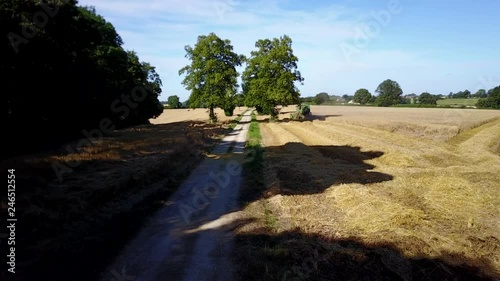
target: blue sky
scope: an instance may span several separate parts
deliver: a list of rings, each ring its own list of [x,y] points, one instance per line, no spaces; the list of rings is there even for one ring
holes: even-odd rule
[[[304,85],[298,85],[302,96],[311,96],[323,91],[334,95],[353,94],[358,88],[366,88],[373,93],[378,85],[385,79],[392,79],[400,84],[405,94],[428,92],[435,94],[446,94],[467,89],[473,92],[481,88],[489,89],[500,84],[500,1],[490,0],[478,1],[466,0],[350,0],[330,1],[258,0],[252,1],[229,0],[79,0],[81,6],[94,6],[97,12],[114,25],[124,42],[124,49],[136,51],[141,59],[155,65],[163,83],[161,100],[166,100],[169,95],[178,95],[183,102],[190,95],[181,84],[183,77],[178,75],[178,70],[190,62],[185,58],[184,45],[194,45],[198,36],[213,32],[223,39],[229,39],[237,53],[249,55],[258,39],[279,37],[286,34],[292,37],[294,53],[299,58],[298,67],[305,79]]]

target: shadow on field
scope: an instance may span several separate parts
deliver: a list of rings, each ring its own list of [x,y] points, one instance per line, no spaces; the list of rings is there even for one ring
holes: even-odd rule
[[[343,115],[317,115],[311,114],[307,116],[306,117],[304,121],[311,121],[315,120],[324,121],[328,118],[331,117],[340,117]]]
[[[334,185],[353,183],[370,184],[393,180],[393,175],[372,171],[376,167],[364,161],[380,157],[385,153],[378,151],[361,151],[360,147],[342,146],[307,146],[302,143],[293,142],[280,146],[264,147],[263,151],[266,158],[266,166],[262,168],[261,175],[254,178],[263,178],[265,173],[271,183],[270,187],[264,187],[264,183],[250,184],[254,186],[261,186],[260,193],[255,193],[255,188],[247,191],[244,187],[242,199],[249,201],[264,197],[270,197],[278,194],[287,195],[301,195],[321,193],[326,189]]]
[[[291,120],[293,119],[287,117],[280,119],[271,121],[269,117],[259,120],[256,121],[259,123],[267,123],[271,122],[278,123],[285,123],[293,121],[294,122],[310,122],[315,120],[324,121],[328,118],[331,117],[340,117],[343,115],[318,115],[310,114],[312,115],[307,115],[304,119],[296,120]],[[282,114],[284,113],[279,113]]]
[[[326,235],[314,234],[307,234],[297,230],[275,233],[267,229],[255,229],[250,233],[238,234],[236,238],[237,248],[235,252],[235,259],[240,266],[236,271],[235,280],[247,281],[252,280],[340,280],[456,280],[496,280],[492,264],[484,258],[479,260],[466,260],[457,253],[449,253],[443,252],[440,257],[430,258],[425,256],[412,258],[405,257],[390,244],[367,245],[353,239],[335,239]],[[446,262],[450,257],[462,263],[453,265]]]
[[[202,122],[178,122],[169,124],[143,125],[115,131],[108,135],[92,139],[95,145],[86,145],[77,150],[78,143],[85,139],[75,140],[57,148],[35,154],[21,156],[0,161],[0,166],[3,170],[16,169],[16,218],[21,222],[16,227],[16,260],[16,275],[3,271],[0,275],[1,280],[92,280],[117,253],[129,239],[133,237],[150,215],[156,211],[189,173],[204,158],[203,153],[210,151],[219,136],[228,133],[228,129]],[[7,192],[0,194],[1,207],[0,214],[7,216]],[[54,169],[54,163],[62,173],[60,182]]]

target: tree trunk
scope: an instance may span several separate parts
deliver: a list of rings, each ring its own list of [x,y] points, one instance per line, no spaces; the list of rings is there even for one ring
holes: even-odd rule
[[[209,118],[212,123],[213,123],[217,122],[217,118],[214,112],[214,107],[211,105],[209,108]]]

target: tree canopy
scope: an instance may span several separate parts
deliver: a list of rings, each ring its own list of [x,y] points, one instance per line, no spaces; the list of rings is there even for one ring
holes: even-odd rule
[[[216,117],[213,109],[217,107],[226,108],[235,104],[227,103],[228,99],[233,100],[238,87],[237,80],[239,74],[236,69],[236,66],[240,66],[245,58],[233,52],[233,47],[228,39],[223,40],[214,33],[207,35],[199,36],[195,47],[185,46],[186,56],[192,63],[179,70],[179,75],[186,75],[182,83],[188,91],[192,91],[189,100],[190,107],[198,107],[203,104],[209,108],[209,116],[210,120],[215,121]]]
[[[377,102],[378,106],[391,106],[400,103],[402,99],[403,92],[399,84],[395,81],[388,79],[384,81],[377,87],[376,92],[378,93]]]
[[[172,95],[167,98],[168,108],[173,108],[171,109],[180,108],[182,107],[182,103],[180,102],[180,98],[176,95]]]
[[[487,95],[487,91],[484,89],[479,89],[476,93],[472,95],[472,97],[477,98],[485,98],[489,95]]]
[[[4,120],[8,130],[13,131],[16,139],[10,138],[14,143],[18,140],[37,136],[37,142],[22,149],[34,148],[33,150],[60,143],[75,138],[84,137],[82,133],[84,129],[90,130],[97,129],[104,118],[111,123],[113,128],[120,128],[137,124],[148,123],[150,118],[158,116],[163,109],[158,99],[161,89],[161,80],[153,66],[140,60],[134,52],[127,51],[122,48],[122,40],[111,23],[96,13],[94,7],[77,7],[77,1],[48,1],[33,1],[8,0],[0,2],[0,33],[4,35],[0,45],[0,76],[3,80]]]
[[[500,109],[500,85],[490,90],[489,89],[487,98],[483,98],[481,99],[477,102],[477,106],[481,108],[491,108]]]
[[[468,90],[463,90],[465,91],[460,91],[456,93],[450,92],[448,96],[448,98],[471,98],[472,96],[470,91]]]
[[[300,93],[294,83],[298,82],[302,83],[304,80],[297,68],[298,59],[293,53],[292,44],[292,40],[289,36],[285,35],[279,38],[258,40],[255,45],[257,51],[252,51],[242,78],[243,82],[243,91],[245,95],[245,102],[247,106],[255,106],[260,113],[270,114],[275,116],[276,112],[274,109],[278,105],[284,106],[299,103],[299,99]]]
[[[326,92],[321,92],[316,95],[314,99],[315,104],[319,105],[320,104],[324,104],[322,103],[328,102],[330,97],[329,96]]]
[[[366,89],[362,88],[356,91],[353,98],[354,102],[360,103],[361,104],[365,104],[369,102],[370,102],[372,96],[370,92]]]
[[[437,103],[438,97],[431,94],[427,92],[423,92],[418,98],[419,103],[421,104],[436,105]]]

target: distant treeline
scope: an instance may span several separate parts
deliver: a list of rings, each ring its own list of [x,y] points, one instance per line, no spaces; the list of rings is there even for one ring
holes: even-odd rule
[[[379,95],[373,95],[366,89],[358,89],[354,95],[344,95],[340,96],[330,95],[325,92],[321,92],[314,96],[309,96],[301,98],[301,102],[319,105],[322,104],[343,104],[352,102],[357,104],[379,106],[396,106],[419,107],[436,107],[438,100],[449,99],[477,99],[475,106],[481,108],[491,108],[500,109],[500,86],[487,90],[483,89],[479,89],[476,93],[472,94],[469,90],[460,91],[456,93],[451,92],[447,95],[434,95],[427,92],[424,92],[419,95],[414,94],[404,95],[398,83],[388,79],[379,85],[376,91]],[[439,107],[454,107],[450,105],[442,105]]]
[[[147,123],[150,118],[160,115],[163,109],[158,99],[161,89],[161,81],[153,66],[145,62],[141,62],[136,53],[122,49],[122,40],[111,23],[108,22],[91,7],[79,7],[77,1],[42,1],[4,0],[0,3],[0,27],[2,38],[0,48],[0,71],[2,97],[6,114],[3,119],[8,155],[32,151],[49,146],[55,146],[70,139],[88,137],[84,132],[93,132],[95,137],[104,134],[114,128],[121,128],[137,124]]]

